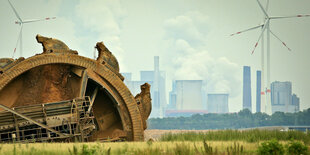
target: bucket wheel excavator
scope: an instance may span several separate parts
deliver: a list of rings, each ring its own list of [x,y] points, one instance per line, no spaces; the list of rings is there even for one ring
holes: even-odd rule
[[[25,141],[85,141],[144,141],[144,130],[148,127],[146,122],[151,112],[151,106],[150,85],[146,83],[141,86],[141,93],[134,97],[124,83],[124,78],[119,72],[119,67],[117,59],[106,47],[103,42],[97,42],[96,47],[99,53],[97,59],[91,59],[78,55],[77,51],[71,49],[65,44],[61,40],[36,35],[37,42],[42,44],[43,48],[43,52],[26,59],[23,58],[15,59],[4,58],[0,59],[0,142]]]

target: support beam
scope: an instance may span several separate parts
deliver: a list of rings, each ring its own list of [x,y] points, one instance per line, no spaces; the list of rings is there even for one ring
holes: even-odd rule
[[[49,127],[36,121],[35,121],[32,119],[24,115],[17,112],[16,111],[9,108],[5,106],[0,104],[0,108],[4,108],[3,109],[12,113],[29,121],[46,129],[57,134],[58,135],[63,138],[64,137],[69,137],[69,136],[64,134]]]
[[[84,69],[81,81],[80,92],[79,97],[85,97],[86,90],[87,86],[88,78],[87,71],[85,70]]]
[[[19,132],[21,132],[19,130],[18,121],[15,114],[13,114],[13,115],[15,126],[16,131],[17,141],[20,141],[20,136]],[[14,109],[13,108],[13,110],[14,110]]]
[[[98,92],[99,87],[97,86],[94,91],[92,96],[91,99],[90,105],[87,112],[89,114],[91,110],[96,97]]]

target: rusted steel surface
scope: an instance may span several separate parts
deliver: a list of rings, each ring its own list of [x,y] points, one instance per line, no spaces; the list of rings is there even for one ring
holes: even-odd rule
[[[66,136],[60,132],[55,130],[44,124],[38,122],[34,120],[27,116],[17,112],[14,110],[2,105],[0,105],[0,108],[2,108],[6,110],[7,111],[11,112],[13,114],[14,122],[16,130],[16,132],[19,138],[19,128],[17,120],[16,115],[24,119],[29,122],[37,125],[48,130],[53,132],[62,137]]]
[[[147,127],[147,122],[146,122],[151,112],[152,107],[151,104],[151,98],[150,87],[151,87],[148,83],[144,83],[146,84],[141,85],[141,93],[137,94],[135,97],[136,101],[138,105],[139,110],[142,117],[143,127],[145,130]]]
[[[86,138],[90,137],[92,131],[96,129],[94,122],[93,111],[88,112],[91,102],[89,96],[84,98],[78,98],[71,100],[67,101],[63,101],[55,103],[46,103],[41,105],[27,106],[22,106],[12,109],[2,105],[0,105],[5,111],[0,111],[0,132],[1,142],[22,141],[32,139],[36,141],[50,141],[54,139],[65,140],[72,140],[75,138],[81,139],[82,134]]]
[[[44,105],[42,109],[42,103],[60,102],[86,96],[92,97],[90,100],[95,120],[96,129],[92,131],[87,140],[91,141],[111,139],[119,140],[119,139],[131,141],[142,141],[144,136],[143,133],[146,127],[146,121],[151,111],[151,101],[148,84],[141,86],[141,93],[135,97],[131,93],[123,82],[124,78],[119,72],[119,66],[117,60],[111,52],[106,48],[102,42],[96,44],[99,55],[96,60],[80,56],[77,51],[69,49],[69,47],[62,42],[56,39],[48,38],[37,35],[37,41],[43,45],[43,53],[31,57],[26,59],[20,58],[16,60],[10,59],[0,59],[0,104],[8,107],[17,109],[22,106],[32,107],[30,109],[26,108],[24,112],[35,114],[29,118],[42,122],[46,122],[49,127],[60,124],[56,121],[48,121],[49,115],[53,110],[49,109]],[[1,133],[1,123],[11,125],[15,132],[20,129],[21,125],[20,120],[8,117],[6,121],[0,120],[0,135]],[[64,104],[57,108],[56,111],[61,109],[66,112],[66,105]],[[3,111],[0,116],[8,114],[8,112]],[[64,114],[59,119],[68,117]],[[22,134],[14,136],[22,137]],[[51,132],[50,134],[56,134]]]

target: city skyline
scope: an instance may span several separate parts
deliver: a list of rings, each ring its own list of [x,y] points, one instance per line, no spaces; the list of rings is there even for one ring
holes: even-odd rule
[[[232,38],[229,36],[232,32],[255,25],[249,25],[249,23],[259,24],[263,16],[255,0],[247,1],[237,0],[232,2],[223,0],[213,1],[208,0],[190,1],[149,1],[145,2],[131,1],[70,1],[54,0],[23,1],[11,0],[15,8],[24,14],[22,18],[56,16],[57,19],[49,22],[37,23],[30,27],[25,27],[23,36],[25,58],[42,51],[42,47],[35,42],[35,34],[56,38],[65,41],[71,49],[78,50],[81,55],[93,58],[94,42],[104,41],[107,46],[118,59],[121,67],[121,72],[132,72],[134,80],[138,78],[138,71],[151,69],[153,56],[157,55],[162,58],[162,69],[167,71],[167,93],[171,88],[170,81],[181,79],[200,79],[204,78],[212,83],[207,89],[211,91],[226,91],[231,94],[229,103],[235,103],[233,107],[228,107],[233,111],[239,111],[242,106],[242,88],[240,84],[242,80],[242,66],[252,66],[251,81],[255,81],[255,71],[260,70],[260,54],[250,54],[253,43],[257,38],[257,32],[251,32],[244,35]],[[310,24],[310,17],[302,20],[285,20],[273,22],[271,27],[275,27],[275,33],[285,41],[293,52],[287,52],[285,48],[275,40],[271,39],[272,49],[271,59],[273,59],[271,81],[291,81],[293,85],[292,89],[300,98],[301,110],[310,107],[309,85],[306,80],[310,78],[310,71],[302,68],[310,66],[310,62],[306,59],[310,58],[310,45],[308,45],[310,32],[308,28]],[[0,24],[1,48],[0,57],[11,57],[18,35],[19,26],[14,24],[16,18],[7,1],[0,1]],[[310,1],[305,0],[296,1],[281,0],[270,1],[271,14],[280,15],[309,14]],[[252,104],[255,100],[255,82],[252,82]],[[262,0],[263,6],[266,1]],[[240,4],[245,7],[240,8]],[[294,28],[288,31],[290,27]]]

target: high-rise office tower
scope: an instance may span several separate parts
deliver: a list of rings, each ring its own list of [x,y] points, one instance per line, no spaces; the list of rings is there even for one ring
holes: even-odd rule
[[[248,66],[244,66],[243,69],[243,109],[248,109],[252,112],[251,94],[251,74],[250,67]]]

